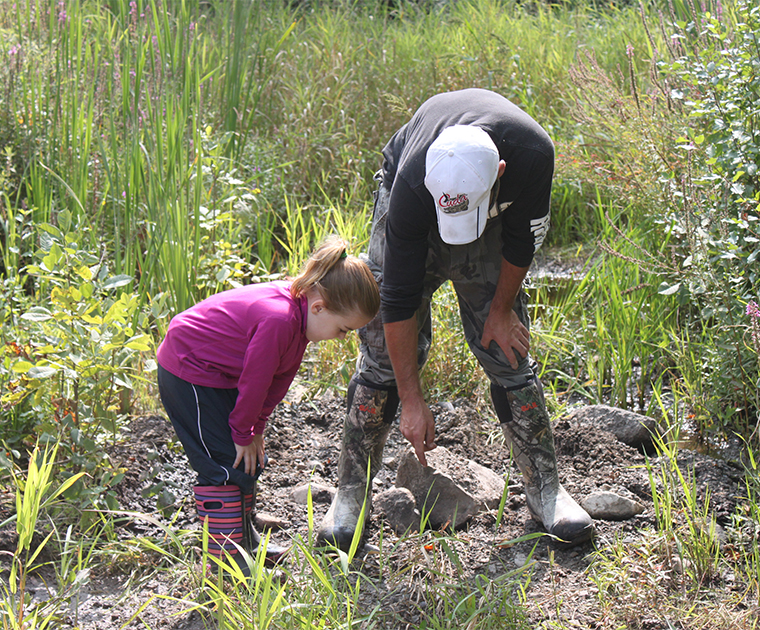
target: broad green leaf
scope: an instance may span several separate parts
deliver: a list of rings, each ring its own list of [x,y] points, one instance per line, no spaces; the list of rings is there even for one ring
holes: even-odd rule
[[[102,317],[86,314],[81,317],[86,322],[95,325],[102,325],[103,321]]]
[[[132,338],[125,344],[128,348],[140,351],[148,351],[152,348],[149,343],[147,335],[139,335]]]
[[[104,289],[109,290],[123,286],[127,285],[131,282],[133,278],[127,275],[118,275],[108,279],[103,286]]]
[[[54,270],[61,258],[63,254],[63,252],[58,244],[54,242],[51,246],[48,254],[44,257],[42,261],[46,269],[50,271]]]
[[[39,322],[48,320],[52,318],[51,312],[47,309],[43,307],[32,307],[28,312],[21,315],[21,318],[26,320],[33,321],[39,321]]]
[[[27,375],[29,378],[42,379],[46,379],[51,377],[55,375],[58,371],[58,369],[47,366],[34,366],[28,370]]]
[[[131,381],[126,374],[123,374],[119,376],[114,376],[114,383],[126,389],[133,390],[133,385]]]
[[[677,292],[681,286],[680,282],[670,286],[665,283],[662,284],[658,290],[658,293],[662,295],[671,295]]]
[[[63,237],[61,231],[55,226],[48,223],[39,223],[36,227],[44,232],[52,235],[59,239]]]
[[[57,219],[58,223],[61,228],[63,232],[68,232],[71,226],[71,212],[65,208],[58,212]]]

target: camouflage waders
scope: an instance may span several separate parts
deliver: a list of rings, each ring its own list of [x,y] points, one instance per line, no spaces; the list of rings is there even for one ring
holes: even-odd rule
[[[318,544],[331,544],[343,550],[348,550],[356,532],[359,516],[366,499],[365,523],[370,513],[372,498],[372,480],[380,469],[384,446],[398,407],[399,400],[396,388],[377,388],[353,379],[349,387],[338,474],[339,489],[317,533]]]
[[[430,232],[422,299],[416,314],[418,333],[417,359],[420,369],[426,362],[432,340],[431,305],[435,291],[449,280],[456,291],[465,338],[469,347],[491,382],[494,405],[524,478],[529,507],[533,516],[544,524],[548,532],[569,542],[578,543],[588,538],[593,530],[592,520],[559,485],[552,433],[540,384],[535,377],[530,357],[518,356],[518,366],[515,370],[496,341],[484,348],[480,342],[500,275],[502,260],[502,228],[500,220],[489,220],[481,237],[471,244],[454,246],[443,243],[435,229]],[[339,492],[329,511],[319,536],[349,544],[365,494],[367,457],[372,447],[362,446],[362,455],[355,460],[355,476],[343,462],[346,452],[360,452],[352,444],[362,442],[362,429],[365,420],[349,399],[349,416],[346,420],[340,468]],[[385,341],[382,319],[379,315],[358,332],[361,344],[355,379],[363,384],[356,388],[382,395],[377,390],[395,387],[395,377]],[[372,229],[366,261],[381,285],[385,245],[385,229],[390,194],[378,173],[379,188],[376,195]],[[398,402],[379,419],[368,420],[368,426],[377,426],[377,452],[372,451],[372,477],[379,468],[383,445]],[[514,310],[521,322],[530,329],[526,293],[521,289],[515,299]],[[344,491],[344,484],[350,484],[352,490]],[[524,405],[517,405],[517,399],[526,401]]]
[[[507,442],[511,445],[515,460],[523,475],[527,505],[533,518],[542,523],[547,532],[571,546],[589,540],[594,531],[592,518],[571,498],[559,482],[552,430],[549,417],[546,411],[542,387],[536,377],[520,389],[508,389],[492,384],[491,390],[494,406]]]

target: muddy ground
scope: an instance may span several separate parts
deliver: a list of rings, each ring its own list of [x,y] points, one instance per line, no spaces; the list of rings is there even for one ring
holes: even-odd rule
[[[614,540],[623,540],[627,544],[640,539],[644,530],[654,530],[655,519],[644,455],[603,431],[591,432],[574,425],[567,415],[555,424],[555,438],[562,480],[567,490],[579,499],[602,487],[638,500],[646,508],[642,514],[624,522],[598,521],[596,539],[572,550],[556,548],[543,539],[502,546],[496,544],[542,530],[528,515],[517,468],[510,462],[497,425],[488,410],[480,411],[468,400],[456,400],[433,405],[438,429],[438,444],[510,478],[511,491],[502,522],[497,528],[495,513],[483,513],[457,534],[461,542],[456,545],[462,565],[460,579],[472,583],[479,574],[492,580],[513,574],[516,598],[522,583],[532,627],[607,628],[605,611],[600,608],[597,589],[589,569],[597,550],[609,549]],[[344,398],[328,391],[320,399],[281,403],[268,425],[266,447],[271,462],[260,480],[258,511],[283,527],[272,533],[275,541],[285,544],[294,536],[308,537],[307,507],[292,500],[292,490],[309,480],[335,485],[344,407]],[[122,554],[114,567],[103,566],[93,569],[81,594],[70,610],[68,628],[164,628],[197,630],[208,627],[201,615],[172,600],[154,599],[140,612],[140,608],[153,596],[185,597],[193,588],[187,579],[163,570],[150,575],[151,554],[137,553],[134,564],[125,563]],[[128,469],[117,489],[122,508],[148,514],[175,531],[198,528],[192,498],[193,475],[167,421],[159,414],[133,419],[123,443],[110,451],[112,462]],[[376,556],[368,556],[362,569],[376,580],[369,602],[385,611],[389,628],[416,628],[421,620],[421,590],[428,588],[430,577],[393,582],[392,572],[411,564],[445,567],[451,564],[435,546],[427,550],[416,539],[394,547],[381,574]],[[740,493],[741,470],[738,466],[683,450],[681,462],[693,466],[700,493],[708,485],[718,522],[728,524]],[[395,426],[384,452],[384,465],[374,484],[375,493],[393,486],[395,475],[393,468],[402,450],[409,447]],[[368,528],[368,543],[379,546],[381,533],[386,550],[398,540],[374,513]],[[160,532],[156,525],[136,518],[117,532],[121,539]],[[35,599],[46,598],[46,585],[36,577],[30,585]],[[655,620],[648,623],[642,610],[642,626],[652,629],[675,627]],[[328,507],[327,502],[314,503],[317,523]],[[11,495],[5,493],[2,503],[7,514]],[[3,547],[9,548],[7,530]]]

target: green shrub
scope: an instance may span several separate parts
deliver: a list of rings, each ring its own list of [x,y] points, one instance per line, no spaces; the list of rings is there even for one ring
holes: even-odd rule
[[[760,294],[760,178],[760,111],[757,105],[760,92],[760,8],[743,1],[738,2],[731,20],[721,13],[694,15],[691,21],[676,20],[673,29],[679,57],[659,65],[662,75],[672,86],[671,97],[682,104],[686,124],[678,145],[685,167],[669,179],[670,206],[667,218],[680,243],[681,266],[678,274],[661,290],[678,295],[697,310],[700,322],[710,331],[703,345],[705,390],[716,400],[710,411],[724,420],[751,424],[760,408],[757,351],[750,341],[747,305]]]
[[[78,497],[86,503],[104,501],[111,509],[116,507],[114,498],[104,490],[121,475],[113,470],[102,447],[108,436],[118,437],[120,418],[129,411],[129,394],[144,368],[144,355],[153,352],[149,311],[137,294],[125,288],[134,282],[131,277],[111,274],[107,264],[93,253],[80,249],[78,237],[86,238],[87,226],[70,224],[68,212],[63,211],[58,214],[59,227],[48,224],[38,224],[39,249],[34,263],[24,270],[35,280],[34,300],[18,295],[14,312],[7,311],[3,323],[4,355],[0,373],[5,384],[0,402],[14,421],[6,435],[18,458],[37,440],[44,444],[60,444],[60,452],[66,455],[66,475],[82,470],[90,476],[92,483],[78,482],[66,492],[69,499]]]
[[[760,85],[757,37],[760,30],[759,10],[740,1],[719,15],[695,12],[689,3],[677,3],[669,16],[644,16],[650,42],[642,50],[627,45],[628,66],[613,74],[603,68],[591,52],[580,55],[569,72],[574,85],[579,140],[564,145],[564,176],[598,188],[601,203],[610,207],[607,218],[616,231],[602,230],[600,245],[604,256],[612,256],[647,274],[645,282],[673,300],[649,300],[646,313],[658,305],[667,309],[657,317],[669,323],[671,366],[667,367],[670,387],[677,388],[693,408],[700,433],[737,429],[747,432],[759,408],[757,354],[750,342],[747,305],[760,291],[760,233],[757,171],[759,151],[757,95]],[[650,64],[650,80],[642,82],[639,66]]]

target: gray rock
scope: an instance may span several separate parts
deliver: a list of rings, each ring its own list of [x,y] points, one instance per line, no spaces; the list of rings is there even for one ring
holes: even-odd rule
[[[480,511],[497,508],[504,490],[505,480],[492,471],[470,460],[464,460],[455,456],[443,447],[439,447],[426,454],[429,466],[423,468],[413,451],[409,450],[401,457],[396,478],[396,486],[406,488],[414,495],[417,507],[423,517],[427,517],[428,526],[435,529],[447,526],[461,527]]]
[[[324,476],[325,472],[324,464],[320,461],[316,460],[311,460],[306,463],[306,468],[313,474],[315,473]]]
[[[415,496],[406,488],[392,488],[379,494],[374,501],[375,510],[391,527],[397,535],[402,535],[408,532],[420,531],[420,514],[416,507]]]
[[[610,432],[621,442],[638,449],[651,449],[653,440],[652,435],[661,435],[661,429],[655,420],[637,413],[604,405],[592,405],[573,410],[568,419],[583,425]]]
[[[299,485],[292,490],[291,495],[292,500],[301,505],[306,505],[308,501],[308,493],[309,487],[311,487],[312,503],[331,503],[337,491],[334,487],[322,484],[312,482]]]
[[[633,500],[609,491],[599,491],[591,494],[581,500],[581,505],[593,519],[612,520],[617,521],[630,519],[634,516],[643,512],[644,508],[641,504]]]

